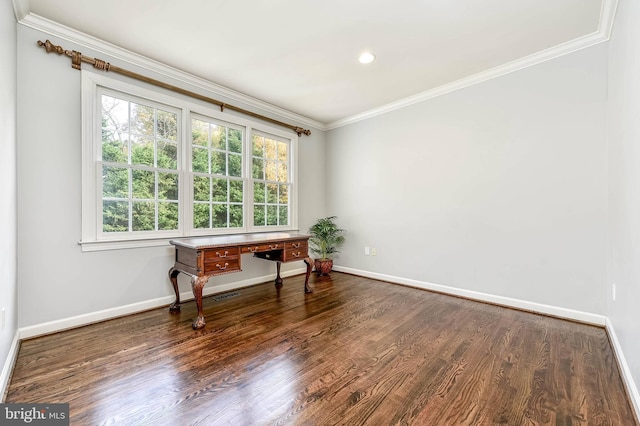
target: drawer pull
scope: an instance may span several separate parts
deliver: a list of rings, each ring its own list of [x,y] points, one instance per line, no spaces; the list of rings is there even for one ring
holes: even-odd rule
[[[272,245],[270,244],[269,246],[271,250],[277,249],[279,245],[279,244]]]
[[[292,244],[293,248],[299,248],[301,247],[301,243],[294,243]]]
[[[227,249],[226,251],[225,249],[224,254],[221,255],[220,252],[216,251],[216,256],[222,258],[223,258],[227,257],[228,253]]]
[[[259,247],[257,246],[255,247],[250,247],[248,248],[249,252],[254,253],[256,253],[259,249]]]
[[[301,253],[300,251],[296,252],[298,253],[294,252],[291,253],[293,257],[300,257]]]
[[[224,266],[222,266],[218,263],[217,262],[216,267],[220,270],[226,270],[229,265],[229,263],[225,262]]]

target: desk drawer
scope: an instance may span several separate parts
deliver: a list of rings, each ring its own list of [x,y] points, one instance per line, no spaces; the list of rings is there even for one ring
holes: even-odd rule
[[[306,240],[296,241],[286,242],[285,245],[283,260],[285,262],[297,260],[302,260],[308,256],[308,249]]]
[[[205,261],[204,268],[204,274],[214,275],[232,272],[240,271],[240,261],[238,257],[233,258],[225,258],[214,261]]]
[[[293,249],[302,251],[306,253],[307,251],[307,240],[297,240],[293,241],[289,241],[285,243],[285,250],[288,250]]]
[[[259,244],[241,247],[241,253],[255,253],[276,250],[284,248],[284,244],[280,242],[281,243]]]
[[[204,259],[205,263],[227,260],[231,258],[238,258],[240,254],[239,247],[221,247],[219,248],[209,248],[204,251]]]

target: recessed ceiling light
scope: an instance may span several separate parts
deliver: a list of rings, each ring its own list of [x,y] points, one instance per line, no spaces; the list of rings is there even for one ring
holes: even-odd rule
[[[368,64],[372,62],[376,59],[376,57],[373,53],[369,52],[363,52],[359,57],[359,62],[363,64]]]

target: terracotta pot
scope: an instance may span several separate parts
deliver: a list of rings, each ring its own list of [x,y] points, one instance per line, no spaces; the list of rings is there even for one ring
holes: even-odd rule
[[[333,264],[333,260],[331,259],[316,259],[314,263],[316,273],[319,275],[329,275],[329,274],[332,270]]]

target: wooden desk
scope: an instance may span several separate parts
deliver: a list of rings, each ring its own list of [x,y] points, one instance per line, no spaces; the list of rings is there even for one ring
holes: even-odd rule
[[[192,289],[198,310],[198,314],[192,325],[194,329],[200,329],[205,326],[205,322],[202,308],[202,290],[211,276],[226,274],[241,271],[241,254],[252,253],[255,257],[276,262],[277,268],[277,274],[275,282],[276,289],[281,289],[283,280],[280,276],[281,263],[302,260],[307,264],[304,293],[311,293],[308,283],[313,263],[308,254],[308,235],[293,233],[277,232],[279,233],[248,234],[221,236],[197,237],[171,240],[170,243],[175,246],[175,264],[169,271],[169,277],[175,292],[176,300],[170,307],[170,312],[175,313],[180,311],[180,298],[177,277],[181,272],[191,277]]]

